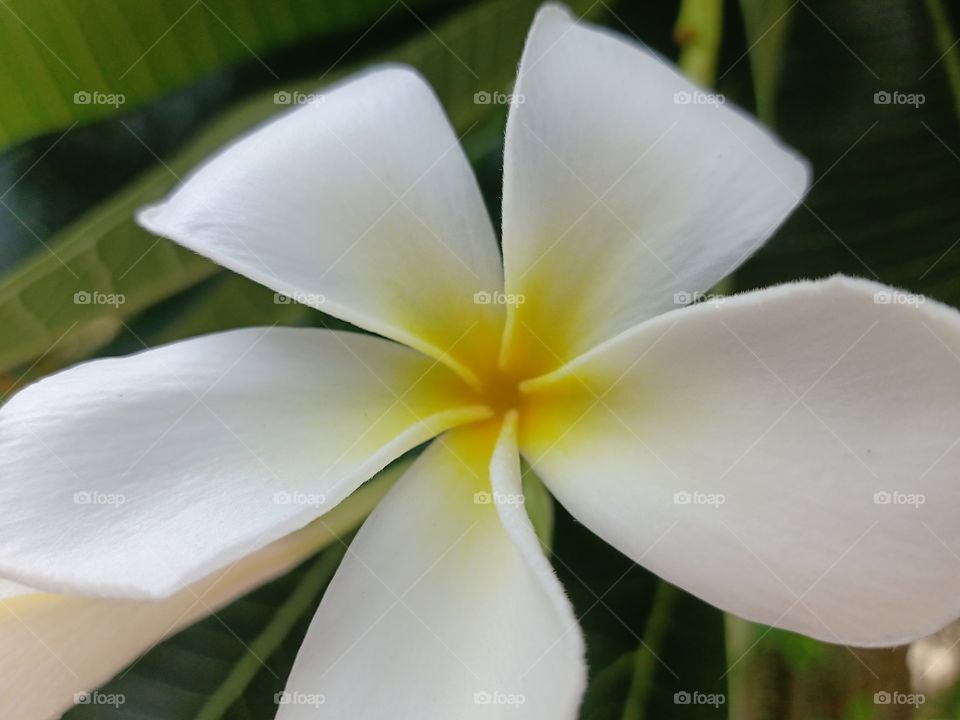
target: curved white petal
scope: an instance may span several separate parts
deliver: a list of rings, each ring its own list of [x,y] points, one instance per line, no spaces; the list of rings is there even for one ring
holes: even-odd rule
[[[519,296],[524,302],[508,307],[509,360],[530,375],[547,371],[641,321],[688,301],[687,297],[707,289],[733,270],[772,233],[803,195],[808,179],[807,165],[742,112],[695,87],[666,62],[631,40],[574,20],[560,7],[548,6],[539,12],[526,44],[508,122],[504,164],[503,239],[507,297]]]
[[[960,315],[951,308],[868,282],[839,277],[825,281],[796,283],[668,313],[610,341],[549,378],[531,382],[521,448],[563,506],[608,542],[666,579],[729,612],[829,641],[857,645],[894,645],[927,634],[960,615],[960,485],[956,480],[960,449]]]
[[[212,571],[300,527],[331,508],[395,457],[451,426],[489,413],[472,405],[464,383],[445,367],[413,350],[379,338],[313,329],[253,328],[194,338],[128,357],[91,361],[49,377],[15,395],[0,412],[0,575],[54,592],[127,597],[167,596]]]
[[[485,427],[458,430],[435,441],[399,481],[362,528],[324,598],[303,645],[287,685],[287,704],[281,705],[278,719],[363,717],[372,720],[391,719],[520,717],[541,720],[575,719],[584,683],[583,647],[577,623],[555,576],[538,553],[528,521],[511,521],[508,535],[491,500],[491,487],[519,487],[519,465],[512,434],[506,431],[494,453],[499,426],[492,422]]]
[[[502,305],[475,303],[474,293],[502,290],[502,270],[495,237],[471,168],[435,96],[419,75],[406,68],[388,67],[349,80],[263,126],[221,152],[195,172],[164,202],[142,210],[137,219],[147,228],[294,299],[454,364],[477,353],[487,335],[496,335],[502,326]]]
[[[328,514],[300,530],[196,582],[171,597],[156,601],[86,598],[49,594],[22,587],[15,595],[7,594],[9,583],[0,579],[0,715],[21,720],[42,720],[63,712],[74,703],[76,694],[95,690],[153,645],[258,586],[291,569],[320,548],[338,540],[340,534],[351,531],[377,503],[406,464],[397,463],[357,492]]]

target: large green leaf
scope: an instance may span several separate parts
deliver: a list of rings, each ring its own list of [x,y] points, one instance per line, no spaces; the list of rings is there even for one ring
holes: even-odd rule
[[[942,48],[929,4],[906,0],[852,0],[843,3],[810,1],[795,8],[780,84],[777,131],[812,161],[816,180],[805,202],[771,241],[735,275],[740,290],[806,277],[817,277],[839,272],[875,279],[956,304],[960,301],[960,245],[960,206],[956,200],[960,179],[960,136],[954,96],[947,77],[952,51]],[[894,96],[906,102],[913,93],[923,95],[922,105],[881,101]]]
[[[172,296],[217,271],[211,264],[166,241],[153,238],[136,226],[131,217],[136,207],[162,196],[174,183],[214,149],[277,111],[272,92],[232,109],[175,156],[50,240],[31,260],[0,281],[0,327],[4,327],[4,342],[0,347],[0,372],[43,357],[43,372],[95,351],[116,335],[124,322],[162,299]],[[511,82],[527,28],[538,3],[534,0],[495,0],[472,7],[379,59],[406,62],[419,68],[435,88],[457,130],[466,134],[492,114],[502,113],[502,108],[473,101],[475,92],[506,87]],[[74,295],[78,293],[124,296],[124,304],[74,304]],[[312,92],[322,80],[318,77],[285,87],[289,91]]]
[[[275,73],[268,73],[259,60],[247,52],[246,61],[224,66],[198,81],[134,109],[122,106],[122,113],[90,124],[74,125],[18,144],[0,152],[0,271],[7,270],[38,246],[37,237],[47,239],[85,211],[117,192],[142,172],[156,164],[156,157],[169,158],[193,135],[237,101],[274,86],[307,77],[342,71],[373,55],[396,48],[402,40],[424,33],[424,24],[433,25],[446,14],[451,0],[414,0],[409,5],[372,0],[350,10],[376,12],[376,21],[338,30],[338,25],[293,47],[283,47],[262,58]],[[335,11],[339,0],[317,2],[315,13]],[[29,74],[31,64],[11,66],[11,73]],[[0,114],[19,111],[14,104],[0,108]]]
[[[221,66],[242,61],[254,61],[263,77],[280,79],[264,56],[272,49],[286,46],[312,36],[328,36],[354,29],[408,20],[415,9],[432,3],[427,0],[408,0],[408,4],[379,0],[334,0],[320,3],[307,0],[267,3],[250,0],[166,0],[162,2],[133,4],[119,0],[98,0],[95,5],[79,0],[5,0],[0,11],[0,45],[12,61],[0,76],[0,94],[6,101],[0,117],[0,149],[23,138],[105,117],[141,104],[204,77]]]

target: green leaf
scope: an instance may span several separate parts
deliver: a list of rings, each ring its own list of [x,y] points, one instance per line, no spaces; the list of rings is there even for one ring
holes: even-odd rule
[[[553,498],[540,479],[525,460],[521,458],[522,476],[522,487],[524,498],[524,507],[539,540],[542,546],[546,549],[552,548],[554,525],[555,518]]]
[[[583,720],[643,720],[668,717],[672,720],[721,720],[728,716],[728,693],[723,671],[725,651],[722,612],[664,582],[659,580],[638,647],[599,671],[588,689],[584,703]]]
[[[788,48],[790,63],[784,67],[779,98],[777,131],[792,145],[811,160],[816,180],[807,198],[777,235],[735,274],[738,289],[743,290],[801,278],[820,277],[839,272],[874,279],[955,304],[960,303],[960,245],[960,212],[956,188],[960,186],[960,132],[946,64],[937,41],[937,31],[924,4],[909,0],[893,0],[879,4],[865,0],[845,2],[809,2],[795,8]],[[901,93],[901,102],[875,103],[875,93]],[[922,94],[922,104],[907,104],[910,94]]]
[[[132,215],[139,206],[162,197],[187,171],[220,145],[276,110],[267,98],[234,109],[164,165],[160,165],[50,239],[28,260],[0,280],[0,326],[4,327],[5,342],[0,348],[0,370],[7,370],[42,356],[45,364],[39,369],[47,371],[88,354],[114,337],[126,321],[153,304],[200,281],[218,270],[213,264],[171,242],[151,236],[136,225]],[[117,302],[95,302],[112,296]]]
[[[6,0],[0,13],[0,44],[11,58],[17,58],[0,77],[0,96],[5,97],[5,111],[0,114],[0,149],[27,137],[124,112],[200,79],[223,66],[244,61],[252,63],[267,77],[278,77],[263,56],[272,49],[287,46],[313,36],[327,36],[377,24],[389,13],[390,19],[413,11],[388,0],[310,2],[306,0],[266,3],[249,0],[171,0],[133,5],[122,0],[99,0],[93,4],[79,0]],[[412,7],[427,5],[426,1],[407,0]]]
[[[645,712],[641,717],[652,719],[667,718],[674,720],[722,720],[728,717],[729,697],[726,679],[726,658],[724,616],[720,610],[687,593],[671,588],[674,596],[671,600],[669,618],[659,632],[662,639],[652,678],[652,690],[647,693]],[[650,656],[649,651],[642,647],[637,651],[641,658]]]

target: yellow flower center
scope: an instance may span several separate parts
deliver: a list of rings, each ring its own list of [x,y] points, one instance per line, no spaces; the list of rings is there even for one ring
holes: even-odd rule
[[[495,367],[480,377],[481,387],[480,394],[482,402],[493,410],[498,417],[511,410],[519,410],[522,400],[518,384],[523,380]]]

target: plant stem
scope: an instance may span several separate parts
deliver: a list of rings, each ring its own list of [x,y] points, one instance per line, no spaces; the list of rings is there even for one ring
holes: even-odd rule
[[[683,0],[674,29],[674,37],[681,50],[678,64],[687,76],[695,82],[705,87],[711,87],[715,81],[719,48],[722,37],[722,25],[723,5],[722,0]]]
[[[661,662],[659,658],[665,636],[669,628],[675,599],[678,591],[670,584],[661,580],[658,584],[641,641],[641,645],[636,652],[633,676],[621,720],[644,720],[649,696],[652,689],[657,665]]]
[[[960,46],[958,46],[956,35],[951,23],[947,9],[943,0],[927,0],[926,5],[934,27],[937,46],[942,55],[938,61],[944,64],[948,83],[951,89],[954,100],[956,115],[960,120]]]

